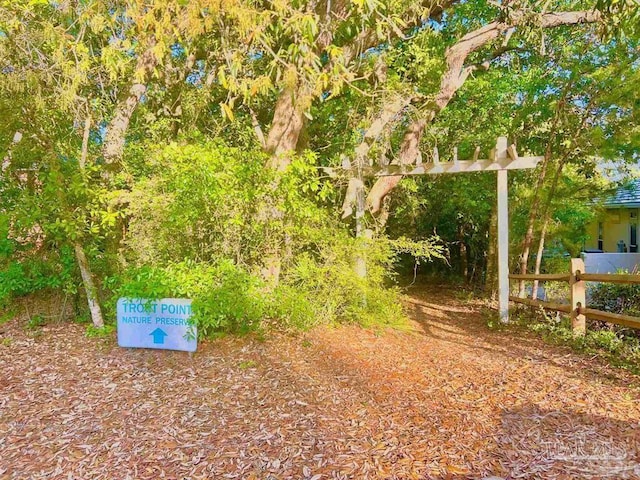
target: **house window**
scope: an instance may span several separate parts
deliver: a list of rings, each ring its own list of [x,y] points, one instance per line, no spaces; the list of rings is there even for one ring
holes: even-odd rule
[[[598,247],[597,245],[598,250],[604,251],[603,246],[603,224],[604,223],[600,222],[598,224]]]

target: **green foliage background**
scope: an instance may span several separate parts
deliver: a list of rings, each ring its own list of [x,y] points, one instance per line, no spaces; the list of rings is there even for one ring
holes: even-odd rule
[[[324,169],[354,158],[366,130],[394,98],[414,97],[374,141],[367,159],[372,164],[396,161],[408,125],[433,113],[419,145],[426,163],[437,146],[442,160],[471,158],[478,146],[485,158],[499,136],[506,134],[522,154],[547,154],[551,171],[564,164],[555,189],[547,178],[539,193],[551,221],[548,242],[555,250],[577,255],[586,237],[586,225],[598,211],[590,206],[611,187],[598,171],[604,160],[634,163],[640,153],[638,125],[638,10],[631,1],[454,2],[440,13],[419,1],[347,1],[345,15],[326,16],[317,2],[186,1],[143,2],[115,1],[57,2],[46,0],[0,0],[0,279],[0,303],[43,289],[54,289],[78,296],[84,293],[74,254],[79,247],[86,253],[101,300],[111,322],[116,296],[192,298],[202,335],[245,332],[267,327],[292,329],[339,321],[389,325],[402,320],[395,280],[399,259],[420,263],[420,268],[483,285],[489,268],[495,182],[493,174],[404,179],[384,204],[387,220],[367,213],[360,221],[367,235],[354,239],[355,219],[339,219],[347,177],[330,178]],[[475,49],[466,60],[465,68],[477,66],[443,111],[433,110],[433,100],[441,89],[447,52],[471,30],[494,21],[505,21],[518,10],[528,19],[511,33]],[[268,167],[275,156],[263,139],[282,119],[275,116],[280,101],[293,100],[303,123],[296,146],[286,153],[286,169]],[[515,264],[535,192],[540,170],[510,174],[513,260]],[[540,29],[543,14],[596,7],[604,12],[601,24]],[[104,151],[110,126],[130,100],[135,107],[125,123],[123,158],[110,165]],[[278,258],[281,271],[278,286],[263,280],[271,258]],[[366,280],[353,273],[356,258],[367,262]],[[358,43],[363,37],[375,46],[361,51]],[[145,89],[137,100],[131,96],[133,87]],[[366,189],[376,180],[365,178]]]

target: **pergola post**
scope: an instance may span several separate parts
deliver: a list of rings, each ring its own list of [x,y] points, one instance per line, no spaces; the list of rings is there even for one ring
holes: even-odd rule
[[[433,153],[433,162],[426,163],[418,162],[414,165],[393,164],[382,166],[356,165],[357,171],[348,162],[339,170],[351,172],[350,188],[354,188],[352,197],[357,209],[356,218],[357,236],[361,236],[363,232],[362,217],[364,213],[364,187],[362,179],[365,174],[377,177],[390,176],[437,175],[444,174],[497,171],[498,251],[499,309],[500,320],[506,324],[509,320],[509,224],[508,201],[508,170],[532,169],[545,158],[541,156],[519,156],[514,145],[508,146],[507,137],[499,137],[488,159],[479,159],[480,147],[477,147],[472,160],[458,160],[458,149],[454,147],[452,161],[442,161],[436,147]],[[366,265],[363,258],[356,260],[358,276],[366,276]],[[327,167],[323,169],[332,176],[336,176],[338,169]]]
[[[499,297],[499,314],[501,322],[506,323],[509,321],[509,224],[508,201],[508,171],[504,169],[497,170],[497,205],[498,227],[498,263]],[[508,146],[506,137],[499,137],[496,144],[495,155],[495,161],[499,163],[507,159],[507,150]]]

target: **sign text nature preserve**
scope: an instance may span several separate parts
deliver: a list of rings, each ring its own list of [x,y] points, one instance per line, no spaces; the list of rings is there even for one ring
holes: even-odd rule
[[[120,298],[117,304],[117,333],[119,346],[124,347],[164,349],[194,352],[197,347],[197,327],[189,322],[191,315],[191,300],[170,298],[155,300]]]

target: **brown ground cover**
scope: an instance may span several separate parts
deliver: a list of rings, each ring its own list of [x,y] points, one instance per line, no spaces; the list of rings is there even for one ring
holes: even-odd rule
[[[4,326],[0,346],[0,479],[314,479],[458,479],[496,477],[506,478],[640,478],[640,395],[638,378],[522,333],[489,331],[475,304],[457,299],[452,290],[432,286],[416,288],[406,301],[415,326],[412,332],[391,331],[381,334],[355,327],[319,328],[300,336],[272,335],[266,340],[229,338],[201,344],[192,359],[186,353],[120,349],[113,340],[87,339],[82,326],[67,324],[48,325],[35,339],[17,321]]]

